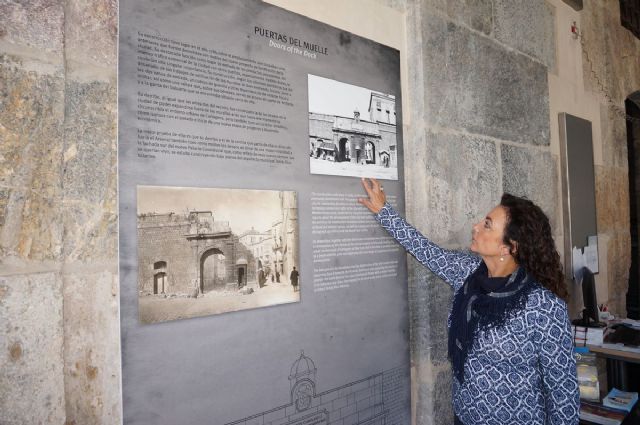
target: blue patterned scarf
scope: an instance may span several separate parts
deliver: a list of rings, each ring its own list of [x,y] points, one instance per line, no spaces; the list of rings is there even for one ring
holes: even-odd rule
[[[464,365],[468,354],[479,331],[483,331],[502,326],[526,306],[527,298],[535,282],[521,266],[508,277],[500,278],[489,278],[486,265],[483,261],[478,268],[468,277],[463,286],[454,296],[448,340],[448,356],[452,363],[454,374],[460,383],[464,383]]]

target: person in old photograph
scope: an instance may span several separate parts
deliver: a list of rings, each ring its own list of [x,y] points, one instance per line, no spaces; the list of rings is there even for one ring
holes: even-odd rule
[[[298,291],[298,285],[299,273],[297,270],[295,266],[294,266],[290,274],[290,281],[294,292]]]
[[[454,295],[448,323],[448,354],[453,370],[453,405],[456,424],[469,425],[495,423],[506,425],[578,424],[579,395],[571,329],[565,300],[568,295],[559,255],[555,247],[548,218],[539,207],[529,200],[505,193],[496,207],[472,227],[470,253],[443,249],[428,239],[403,219],[386,200],[383,188],[376,179],[362,179],[367,197],[357,200],[374,214],[377,221],[414,257],[453,288]]]
[[[261,266],[258,270],[258,283],[260,288],[263,288],[266,282],[265,274],[263,269]]]

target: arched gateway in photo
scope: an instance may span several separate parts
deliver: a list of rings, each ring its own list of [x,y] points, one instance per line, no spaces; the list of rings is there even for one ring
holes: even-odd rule
[[[255,263],[251,253],[231,230],[227,222],[215,222],[212,211],[192,211],[186,214],[139,214],[138,219],[139,264],[138,285],[140,295],[189,296],[196,296],[217,290],[240,289],[256,276]]]
[[[217,289],[223,289],[225,283],[230,279],[226,272],[228,269],[225,264],[225,256],[218,246],[206,249],[200,256],[200,275],[198,280],[200,283],[200,289],[202,293]]]

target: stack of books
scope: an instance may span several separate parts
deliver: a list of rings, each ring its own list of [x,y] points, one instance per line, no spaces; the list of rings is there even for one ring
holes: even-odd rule
[[[621,391],[615,388],[613,388],[609,393],[603,400],[603,405],[607,407],[627,411],[625,412],[630,412],[633,407],[638,399],[638,392],[629,392]]]
[[[622,411],[605,407],[602,404],[592,403],[582,401],[581,403],[579,416],[580,420],[585,420],[596,424],[607,425],[620,425],[626,416],[627,412]]]
[[[600,402],[600,394],[598,378],[598,372],[596,362],[596,355],[590,352],[587,347],[575,347],[575,354],[577,369],[577,375],[580,395],[580,399],[590,401]]]
[[[603,345],[605,332],[607,328],[603,327],[599,328],[594,328],[579,326],[574,326],[574,346],[579,347],[589,345]]]
[[[604,399],[602,404],[581,401],[580,412],[579,416],[581,420],[585,420],[596,424],[607,425],[620,425],[638,400],[638,392],[626,392],[613,388]]]

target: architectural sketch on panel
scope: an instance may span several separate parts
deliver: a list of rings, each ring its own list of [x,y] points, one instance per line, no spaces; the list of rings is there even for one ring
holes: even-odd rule
[[[302,351],[293,363],[288,374],[288,398],[284,404],[262,412],[225,424],[229,425],[251,425],[255,424],[274,425],[326,425],[337,424],[372,425],[399,425],[408,423],[406,404],[408,389],[404,382],[407,373],[406,366],[392,368],[353,382],[346,383],[338,387],[325,390],[320,389],[317,369],[314,361]]]
[[[309,136],[310,170],[311,174],[320,174],[378,178],[394,180],[398,180],[397,156],[396,118],[395,96],[309,74],[308,78],[309,112]]]
[[[296,192],[234,189],[137,186],[138,285],[139,317],[142,322],[149,323],[208,315],[300,301],[299,283],[304,284],[304,278],[299,274],[297,205]],[[292,271],[295,279],[291,282]]]

